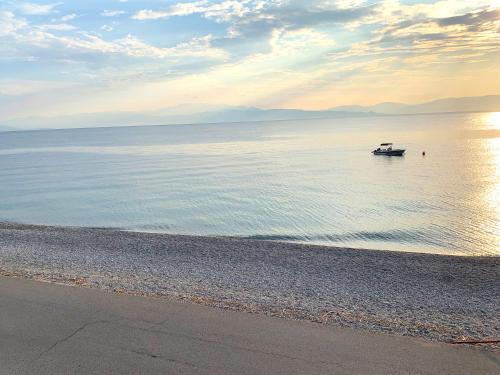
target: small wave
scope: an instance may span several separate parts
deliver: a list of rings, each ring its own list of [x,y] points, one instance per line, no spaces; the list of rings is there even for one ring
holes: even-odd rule
[[[360,231],[341,234],[323,234],[301,235],[277,234],[261,234],[246,236],[242,236],[247,239],[275,241],[307,242],[318,241],[340,242],[363,241],[372,241],[391,242],[404,243],[423,244],[437,246],[444,246],[445,244],[430,233],[423,230],[393,230],[389,231]]]
[[[129,230],[136,231],[167,231],[172,229],[172,226],[167,224],[143,224],[139,225],[136,226],[132,225],[131,225]]]

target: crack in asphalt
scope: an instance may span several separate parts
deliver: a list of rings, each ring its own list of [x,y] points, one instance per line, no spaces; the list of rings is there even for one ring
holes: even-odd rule
[[[267,355],[275,357],[288,359],[298,361],[302,361],[308,363],[313,363],[315,364],[320,363],[326,365],[332,366],[337,366],[346,367],[341,363],[332,362],[317,360],[313,361],[305,358],[291,356],[283,354],[277,353],[235,345],[229,344],[216,340],[211,340],[202,338],[179,333],[175,333],[166,331],[161,329],[157,329],[137,327],[131,327],[125,324],[118,324],[124,327],[140,330],[152,333],[156,333],[168,336],[183,338],[195,341],[212,344],[216,344],[225,347],[233,349]]]
[[[31,361],[30,360],[30,364],[32,364],[39,360],[45,355],[52,350],[57,346],[67,341],[86,328],[92,325],[101,324],[112,323],[121,320],[121,319],[117,320],[101,320],[88,322],[82,325],[75,330],[70,334],[58,340],[52,345],[48,348],[44,350],[35,358]]]
[[[199,369],[207,369],[205,368],[219,369],[226,370],[226,369],[219,367],[206,367],[198,366],[192,363],[171,358],[151,353],[145,350],[136,350],[125,348],[118,346],[112,346],[112,347],[129,352],[139,355],[146,356],[155,359],[161,360],[172,363],[186,366]]]

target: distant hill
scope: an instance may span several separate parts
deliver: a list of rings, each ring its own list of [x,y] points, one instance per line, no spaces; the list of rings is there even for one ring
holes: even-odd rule
[[[237,107],[223,110],[222,111],[201,113],[197,115],[199,122],[227,122],[250,121],[294,120],[343,117],[355,117],[370,114],[365,112],[362,113],[354,111],[332,111],[328,110],[320,111],[310,111],[295,109],[261,109],[253,107]]]
[[[453,98],[441,99],[419,104],[412,104],[394,103],[390,102],[377,104],[372,106],[340,106],[329,109],[335,111],[368,112],[374,112],[380,114],[407,114],[430,113],[455,112],[469,112],[482,111],[486,112],[493,111],[500,111],[500,95],[492,95],[488,96]]]
[[[262,109],[254,107],[231,107],[196,104],[191,104],[151,111],[139,112],[115,112],[87,113],[64,116],[50,117],[39,117],[21,118],[8,121],[6,126],[0,126],[0,130],[12,130],[22,128],[64,128],[110,126],[187,124],[192,123],[211,123],[310,119],[389,115],[451,112],[500,111],[500,95],[491,95],[491,96],[452,98],[442,99],[420,104],[410,104],[387,102],[369,106],[339,106],[327,110],[313,111],[294,109]]]

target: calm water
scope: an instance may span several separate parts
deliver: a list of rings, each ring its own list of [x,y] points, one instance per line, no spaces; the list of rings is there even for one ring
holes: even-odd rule
[[[0,133],[0,219],[29,223],[116,227],[131,230],[210,235],[232,235],[367,248],[475,255],[500,253],[500,113],[478,113],[256,123],[89,129]],[[408,150],[404,158],[372,156],[369,152],[379,143],[392,141]]]

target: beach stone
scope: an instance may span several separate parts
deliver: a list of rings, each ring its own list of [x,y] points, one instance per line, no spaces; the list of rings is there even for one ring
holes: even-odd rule
[[[497,338],[500,324],[500,257],[471,257],[365,250],[254,240],[230,237],[207,237],[130,232],[117,230],[42,226],[0,223],[0,273],[81,286],[101,288],[117,292],[177,299],[225,308],[294,319],[306,319],[323,323],[444,340],[460,338],[486,339]]]

